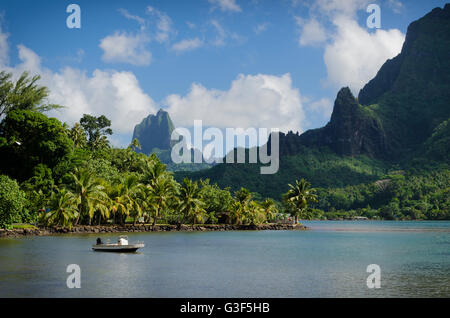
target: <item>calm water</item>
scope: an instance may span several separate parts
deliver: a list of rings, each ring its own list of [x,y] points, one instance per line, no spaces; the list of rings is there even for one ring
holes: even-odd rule
[[[324,221],[304,223],[311,227],[310,231],[211,232],[199,233],[137,233],[129,235],[130,241],[143,240],[147,246],[138,254],[113,254],[92,252],[90,248],[98,235],[71,235],[14,239],[0,239],[0,297],[7,297],[420,297],[450,297],[450,222],[443,222]],[[381,289],[369,289],[366,285],[366,266],[374,263],[381,267]],[[67,264],[78,264],[81,268],[81,289],[70,289],[66,288]],[[110,238],[115,240],[116,235],[101,235],[104,240]]]

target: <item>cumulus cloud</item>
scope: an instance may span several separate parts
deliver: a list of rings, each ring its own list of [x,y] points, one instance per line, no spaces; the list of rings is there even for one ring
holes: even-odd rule
[[[309,4],[309,21],[301,18],[296,18],[296,23],[300,30],[299,45],[303,46],[307,45],[314,46],[320,45],[324,47],[324,60],[327,70],[326,84],[338,87],[349,86],[356,95],[364,84],[374,77],[379,69],[386,60],[395,57],[401,50],[405,36],[402,32],[396,29],[383,30],[379,28],[374,32],[358,24],[356,13],[360,10],[365,10],[372,0],[318,0],[313,3]],[[388,0],[388,6],[399,8],[403,5],[397,0]]]
[[[130,20],[136,21],[140,26],[140,30],[134,33],[130,33],[125,31],[117,31],[113,34],[101,39],[99,47],[103,50],[102,61],[110,63],[126,63],[141,66],[146,66],[150,64],[152,59],[152,54],[148,48],[148,44],[153,41],[161,43],[168,42],[171,35],[176,33],[171,18],[165,13],[148,5],[145,12],[150,17],[144,18],[140,16],[131,14],[127,10],[122,8],[118,10],[122,16]],[[154,25],[154,29],[150,30],[150,25]]]
[[[228,90],[210,89],[195,82],[186,95],[171,94],[163,101],[177,126],[191,127],[195,119],[202,119],[205,126],[243,128],[253,127],[270,128],[278,128],[283,131],[291,130],[302,131],[304,113],[299,90],[293,87],[290,73],[279,76],[260,74],[256,75],[239,75],[231,84]],[[63,109],[48,113],[71,125],[80,119],[84,113],[92,114],[97,116],[102,114],[111,119],[115,135],[112,140],[116,146],[124,146],[121,136],[131,133],[135,125],[151,113],[155,113],[160,106],[142,90],[137,79],[132,72],[96,69],[91,73],[74,67],[66,67],[57,71],[50,70],[42,65],[40,56],[26,46],[20,45],[18,49],[20,62],[15,65],[1,64],[0,67],[8,72],[13,72],[15,79],[24,71],[29,71],[32,75],[40,74],[42,78],[39,84],[47,86],[50,90],[49,102],[67,106]],[[8,48],[3,40],[0,44],[0,52],[7,52]],[[5,61],[6,56],[2,53],[0,60]]]
[[[151,52],[146,49],[146,45],[149,41],[149,39],[144,33],[134,34],[128,34],[125,32],[117,32],[112,35],[107,36],[100,41],[100,47],[103,51],[102,59],[104,62],[115,63],[126,63],[143,66],[150,65],[152,56]]]
[[[357,94],[364,84],[374,77],[379,69],[386,60],[395,56],[400,53],[404,41],[405,35],[397,29],[384,30],[378,29],[373,33],[369,33],[366,29],[359,26],[356,21],[340,16],[334,20],[337,30],[333,37],[333,41],[325,46],[324,59],[327,69],[329,83],[339,86],[350,86],[354,94]]]
[[[173,44],[172,49],[178,52],[193,50],[200,47],[204,44],[202,40],[196,37],[197,38],[189,39],[185,39]]]
[[[299,17],[295,17],[296,22],[300,30],[299,44],[303,46],[309,45],[314,46],[324,43],[327,39],[326,31],[324,27],[315,19],[306,20]]]
[[[134,74],[130,72],[106,71],[96,69],[90,75],[86,71],[75,68],[66,67],[56,72],[42,66],[40,57],[32,50],[23,45],[18,46],[18,55],[20,62],[13,66],[6,63],[4,52],[8,52],[8,42],[0,41],[0,68],[13,74],[14,78],[18,78],[22,72],[27,71],[32,75],[41,75],[40,85],[48,86],[50,93],[48,102],[67,106],[63,109],[51,111],[48,115],[56,117],[70,124],[77,122],[85,113],[96,115],[106,115],[112,122],[112,128],[115,133],[130,133],[135,125],[150,113],[154,113],[157,108],[153,100],[143,92]],[[0,39],[5,35],[0,31]]]
[[[222,11],[239,12],[243,11],[242,10],[240,6],[236,4],[236,1],[234,0],[207,0],[212,4],[213,8],[213,9],[218,8]]]
[[[326,98],[321,98],[321,99],[309,102],[308,107],[310,110],[319,114],[324,118],[329,119],[332,113],[333,107],[333,103],[330,99]]]
[[[290,74],[285,74],[281,76],[266,75],[262,74],[254,75],[241,75],[232,82],[229,90],[209,89],[198,83],[192,84],[190,91],[184,96],[174,94],[167,97],[164,102],[168,107],[168,111],[175,122],[179,125],[189,127],[193,125],[194,120],[202,119],[205,126],[212,126],[220,128],[233,127],[247,128],[251,127],[278,128],[283,131],[291,130],[296,131],[301,130],[304,115],[299,90],[293,87]]]

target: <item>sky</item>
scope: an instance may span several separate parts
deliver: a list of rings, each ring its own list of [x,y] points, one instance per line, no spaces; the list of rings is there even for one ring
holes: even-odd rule
[[[277,128],[284,132],[291,130],[300,132],[325,125],[330,117],[335,97],[341,87],[349,86],[355,95],[373,77],[384,62],[400,53],[408,25],[436,7],[443,7],[446,1],[430,0],[319,0],[315,1],[297,0],[138,0],[130,1],[108,0],[35,1],[27,0],[0,0],[0,68],[12,73],[16,79],[23,71],[41,75],[40,84],[50,88],[49,102],[67,106],[48,114],[72,125],[86,113],[98,116],[105,115],[111,120],[114,133],[109,139],[114,146],[126,147],[130,143],[134,126],[150,114],[155,114],[161,107],[169,113],[176,127],[192,128],[194,120],[203,120],[203,127],[232,128]],[[369,28],[366,22],[372,11],[367,12],[368,4],[376,4],[380,7],[381,28]],[[66,21],[72,12],[65,11],[70,4],[77,4],[80,9],[80,28],[69,28]]]

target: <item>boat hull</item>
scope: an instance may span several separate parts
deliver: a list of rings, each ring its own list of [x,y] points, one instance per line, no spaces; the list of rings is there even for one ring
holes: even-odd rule
[[[104,249],[92,248],[94,251],[99,252],[108,252],[125,253],[132,253],[136,252],[139,248],[126,248],[108,249]]]
[[[106,252],[127,253],[133,253],[137,251],[140,248],[144,247],[144,244],[140,244],[120,245],[116,245],[102,244],[100,245],[95,245],[91,248],[95,251],[100,252]]]

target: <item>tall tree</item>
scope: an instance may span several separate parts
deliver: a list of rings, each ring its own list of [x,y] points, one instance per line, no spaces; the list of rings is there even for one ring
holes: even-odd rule
[[[150,212],[153,220],[152,223],[152,227],[154,227],[158,219],[166,212],[172,198],[176,190],[175,182],[171,176],[167,174],[163,174],[153,180],[151,184],[147,185],[149,202]]]
[[[112,135],[111,122],[108,118],[103,115],[96,117],[88,114],[84,114],[80,121],[81,126],[83,127],[86,132],[88,136],[88,145],[93,149],[99,149],[98,147],[105,146],[106,135]]]
[[[138,179],[135,175],[127,175],[119,178],[116,183],[112,186],[108,192],[112,205],[112,210],[117,218],[119,218],[121,224],[123,224],[127,216],[133,216],[135,221],[142,215],[142,207],[140,199],[142,198],[140,195],[141,188]]]
[[[273,199],[267,198],[261,203],[261,207],[265,213],[267,218],[269,221],[274,219],[278,211],[275,203]]]
[[[54,225],[71,228],[73,219],[77,216],[77,209],[76,198],[71,192],[66,189],[61,189],[56,192],[53,192],[51,196],[49,205],[50,211],[44,215],[46,223],[50,225]]]
[[[316,190],[309,187],[312,185],[303,178],[299,182],[297,179],[295,185],[289,184],[289,188],[288,192],[283,195],[284,200],[293,211],[295,218],[297,224],[298,219],[307,217],[306,213],[307,211],[309,202],[317,202],[317,195],[315,194]]]
[[[83,169],[77,169],[76,173],[72,173],[73,180],[73,184],[71,190],[75,197],[76,198],[78,214],[74,225],[77,225],[79,221],[86,217],[88,217],[90,223],[93,217],[96,210],[98,204],[102,203],[106,199],[105,197],[104,186],[97,180],[93,174]]]
[[[49,118],[43,114],[29,110],[12,110],[1,124],[0,133],[0,150],[2,155],[0,157],[0,170],[20,181],[24,181],[32,176],[34,167],[39,164],[45,165],[51,169],[69,156],[73,149],[73,144],[62,125],[61,122],[54,118]]]
[[[0,120],[4,115],[6,116],[10,111],[17,110],[28,110],[42,112],[57,108],[61,108],[63,106],[52,104],[48,104],[44,102],[49,95],[49,91],[47,87],[37,85],[37,81],[41,78],[37,74],[37,76],[30,77],[27,72],[22,73],[22,74],[15,83],[11,79],[13,74],[2,71],[0,73]]]
[[[181,224],[183,224],[186,219],[191,219],[194,225],[198,221],[202,222],[203,218],[205,215],[204,203],[201,199],[201,190],[197,183],[187,178],[185,178],[182,183],[180,188],[179,199],[179,209],[182,214],[182,219]]]
[[[87,143],[87,138],[86,133],[80,123],[75,123],[73,127],[69,131],[69,136],[72,140],[74,145],[74,148],[80,148],[84,147]]]

